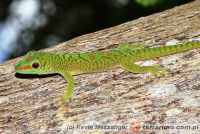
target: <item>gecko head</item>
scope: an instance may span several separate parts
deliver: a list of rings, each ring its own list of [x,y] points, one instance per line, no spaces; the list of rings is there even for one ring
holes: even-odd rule
[[[15,67],[16,72],[22,74],[48,74],[49,72],[49,68],[46,63],[44,58],[46,54],[44,53],[46,52],[41,52],[31,51],[27,53],[23,58]]]

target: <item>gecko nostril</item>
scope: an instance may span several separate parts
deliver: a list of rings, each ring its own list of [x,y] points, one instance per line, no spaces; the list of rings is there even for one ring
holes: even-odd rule
[[[15,70],[19,70],[20,66],[18,63],[15,67]]]
[[[19,69],[17,68],[19,67],[15,66],[15,70]]]

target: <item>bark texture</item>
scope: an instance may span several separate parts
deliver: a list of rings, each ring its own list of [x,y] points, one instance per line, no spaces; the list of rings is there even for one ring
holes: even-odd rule
[[[176,129],[157,130],[151,129],[144,129],[143,126],[148,124],[155,125],[170,125],[175,127],[178,125],[188,125],[193,126],[200,123],[200,66],[200,58],[199,49],[186,52],[161,58],[158,59],[165,67],[171,68],[172,72],[161,78],[154,78],[147,74],[133,74],[121,69],[115,69],[100,73],[79,75],[75,76],[76,86],[73,98],[68,107],[69,111],[64,113],[58,103],[58,99],[63,93],[66,88],[66,82],[60,75],[44,76],[28,76],[16,75],[14,69],[15,64],[22,58],[20,57],[0,64],[0,132],[5,134],[18,133],[74,133],[72,132],[81,133],[130,133],[136,131],[143,133],[158,133],[177,132]],[[58,53],[83,52],[116,48],[119,43],[124,43],[143,42],[149,44],[149,46],[158,46],[178,40],[182,42],[200,38],[200,1],[198,0],[172,9],[135,20],[110,28],[81,36],[41,51],[49,51]],[[106,126],[116,126],[114,130],[103,128],[96,129],[95,125]],[[140,64],[149,64],[152,62],[140,62]],[[198,133],[200,129],[198,130],[189,130]],[[123,130],[119,131],[120,127]]]

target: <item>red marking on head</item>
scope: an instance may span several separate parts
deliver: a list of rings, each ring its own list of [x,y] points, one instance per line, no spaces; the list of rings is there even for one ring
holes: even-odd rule
[[[110,52],[108,52],[107,55],[109,56],[113,53]]]
[[[95,57],[94,54],[91,54],[89,55],[91,60],[94,60]]]
[[[18,69],[21,70],[25,70],[32,69],[32,67],[30,66],[24,66]]]
[[[28,57],[25,62],[29,62],[31,57],[32,57],[32,54],[29,54]]]
[[[99,52],[101,56],[102,54],[103,56],[104,52]]]

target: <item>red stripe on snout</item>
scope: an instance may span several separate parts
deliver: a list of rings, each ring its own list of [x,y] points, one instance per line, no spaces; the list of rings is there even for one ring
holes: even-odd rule
[[[18,69],[21,70],[25,70],[32,69],[32,67],[30,66],[24,66]]]

